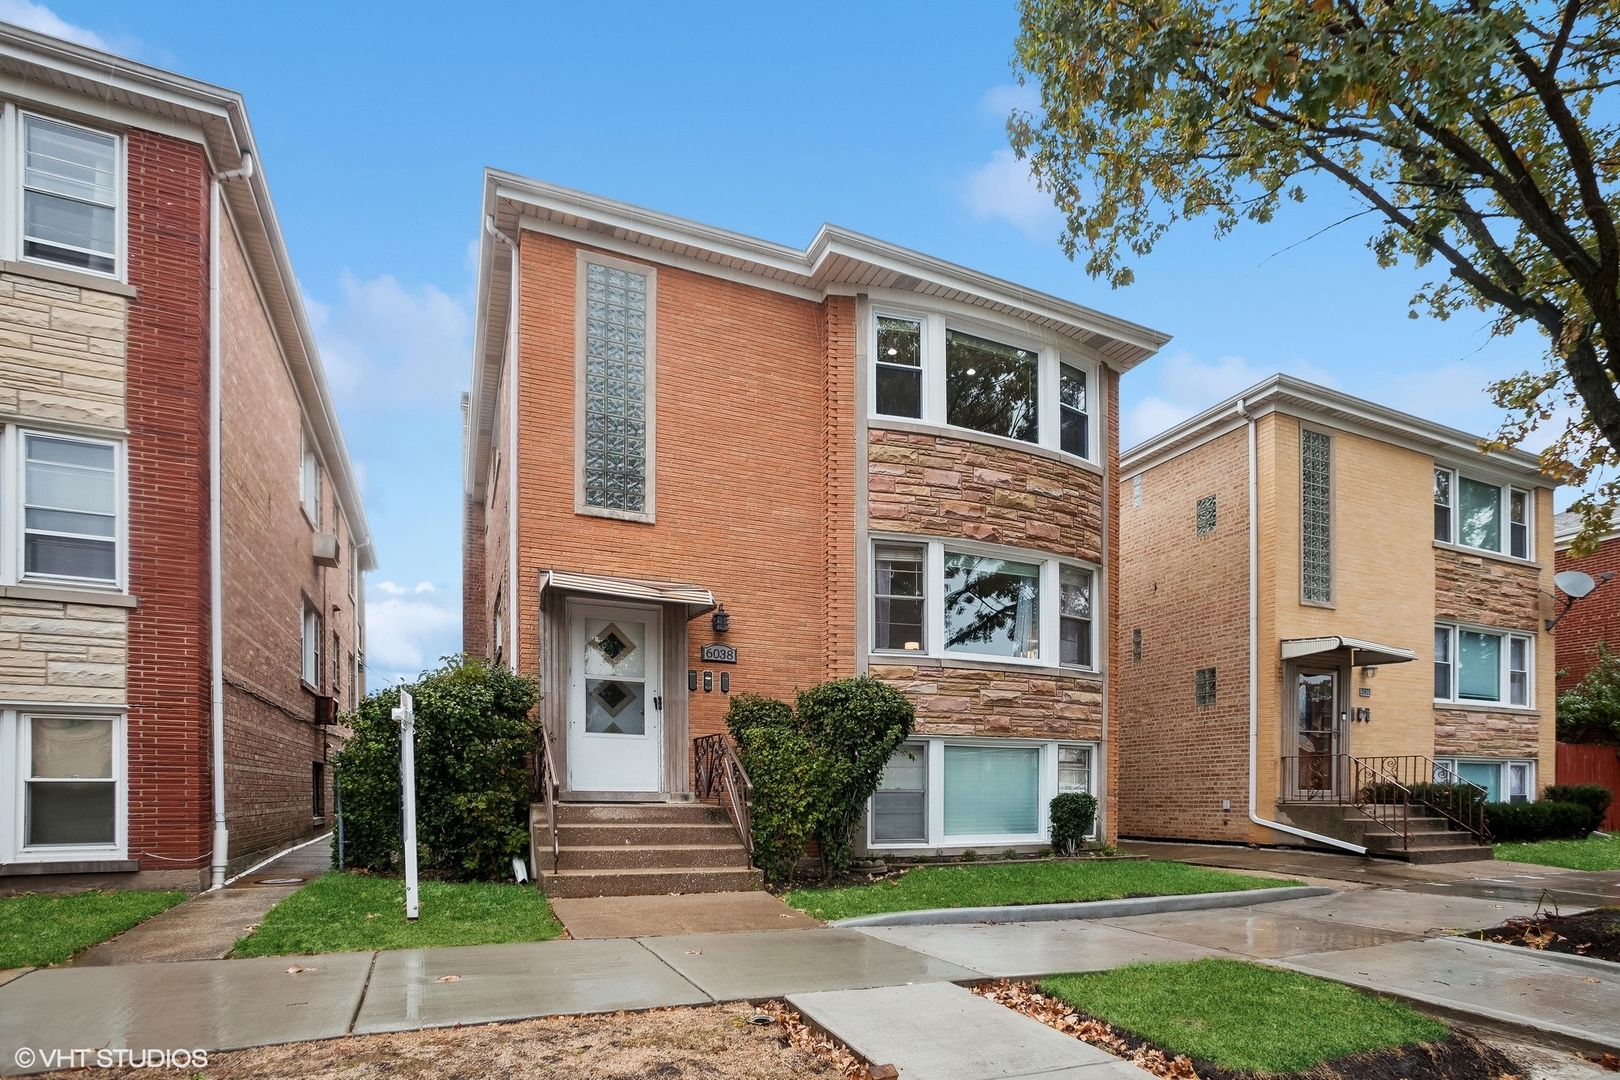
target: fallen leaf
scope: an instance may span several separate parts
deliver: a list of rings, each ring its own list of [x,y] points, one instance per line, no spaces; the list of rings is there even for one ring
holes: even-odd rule
[[[304,969],[300,966],[295,964],[286,969],[288,974],[295,974],[301,973]]]
[[[461,980],[461,976],[452,974],[447,974],[439,977],[434,981],[444,983],[449,983],[456,982]]]

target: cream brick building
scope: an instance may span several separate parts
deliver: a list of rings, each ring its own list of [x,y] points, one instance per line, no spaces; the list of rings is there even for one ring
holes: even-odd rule
[[[1553,564],[1552,483],[1522,451],[1482,453],[1479,438],[1280,374],[1121,454],[1120,833],[1129,836],[1366,847],[1431,859],[1478,855],[1462,822],[1404,822],[1391,840],[1387,807],[1360,805],[1373,782],[1410,786],[1435,779],[1478,784],[1491,800],[1530,799],[1554,780],[1554,650],[1542,622],[1551,613]]]

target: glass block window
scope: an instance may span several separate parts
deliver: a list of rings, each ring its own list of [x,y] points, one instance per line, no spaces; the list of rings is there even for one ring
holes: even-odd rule
[[[1213,494],[1198,499],[1195,514],[1196,533],[1200,536],[1208,535],[1215,530],[1217,523],[1217,497]]]
[[[1142,650],[1143,637],[1141,628],[1135,628],[1132,632],[1132,644],[1131,649],[1133,662],[1141,662],[1143,653]]]
[[[639,514],[646,512],[647,492],[647,275],[587,262],[586,269],[586,309],[584,423],[584,499],[587,506]]]
[[[1195,704],[1199,706],[1207,706],[1214,705],[1216,701],[1216,668],[1210,667],[1195,670]]]
[[[1301,434],[1302,592],[1305,600],[1323,603],[1332,601],[1331,518],[1331,441],[1328,435],[1304,429]]]
[[[1143,493],[1143,482],[1142,475],[1139,473],[1132,478],[1132,504],[1133,508],[1140,508],[1142,505]]]

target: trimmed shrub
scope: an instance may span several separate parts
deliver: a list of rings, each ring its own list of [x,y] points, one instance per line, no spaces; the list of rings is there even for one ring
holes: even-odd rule
[[[1485,804],[1487,823],[1492,839],[1501,842],[1533,842],[1551,839],[1581,839],[1590,832],[1590,809],[1584,804],[1543,799],[1539,801],[1522,803],[1498,802]]]
[[[782,701],[745,693],[732,697],[726,722],[755,792],[750,814],[755,863],[774,881],[786,881],[815,833],[818,794],[826,785],[823,777],[824,763],[818,759],[809,740],[797,726],[791,707]]]
[[[1050,801],[1051,837],[1054,849],[1065,854],[1074,854],[1084,842],[1095,822],[1098,801],[1091,794],[1082,792],[1065,792],[1056,796]]]
[[[1597,784],[1555,785],[1546,788],[1543,797],[1548,800],[1558,802],[1576,803],[1587,807],[1590,813],[1589,832],[1601,828],[1613,799],[1613,794],[1607,787]]]
[[[536,728],[528,717],[538,697],[534,682],[473,657],[453,657],[409,687],[415,703],[418,860],[423,873],[455,880],[503,880],[511,876],[511,860],[526,853],[528,844],[529,772],[525,758],[536,746]],[[334,760],[335,775],[341,789],[347,865],[382,873],[393,872],[402,856],[400,730],[391,713],[400,700],[400,687],[390,687],[368,696],[345,720],[354,731]]]

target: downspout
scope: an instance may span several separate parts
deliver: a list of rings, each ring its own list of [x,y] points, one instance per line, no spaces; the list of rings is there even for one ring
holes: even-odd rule
[[[220,249],[223,181],[253,176],[254,156],[243,152],[239,169],[215,174],[210,184],[210,257],[209,280],[210,325],[209,368],[209,461],[210,657],[210,704],[213,818],[210,891],[225,887],[229,855],[229,834],[226,817],[226,805],[223,677],[222,492],[221,288],[220,283],[221,264]]]
[[[1260,817],[1257,808],[1258,728],[1258,597],[1258,529],[1257,424],[1241,397],[1236,404],[1236,414],[1246,422],[1247,440],[1249,551],[1248,573],[1249,581],[1248,643],[1249,669],[1248,730],[1249,741],[1248,816],[1252,823],[1274,830],[1361,855],[1368,853],[1365,847]]]

